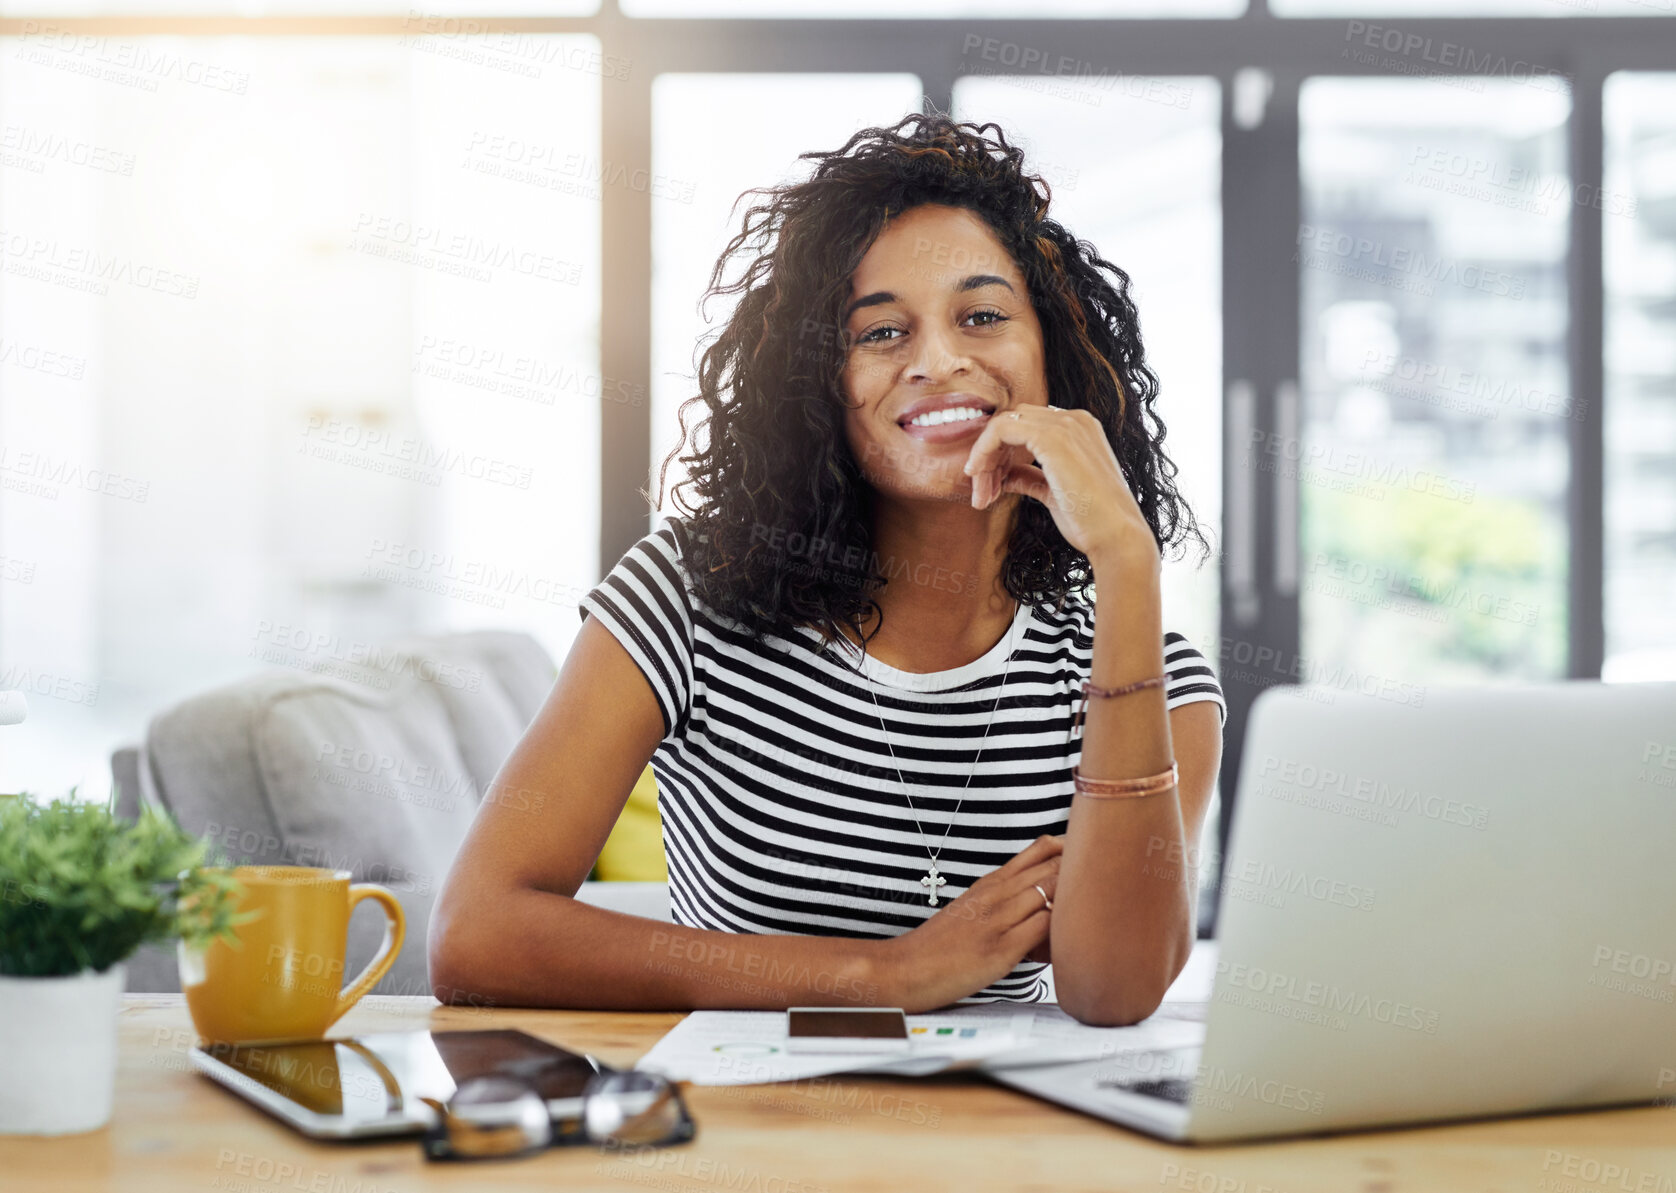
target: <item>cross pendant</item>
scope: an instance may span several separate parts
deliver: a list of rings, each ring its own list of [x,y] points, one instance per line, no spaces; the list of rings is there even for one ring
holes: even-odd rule
[[[946,884],[946,879],[940,875],[934,863],[930,866],[928,874],[920,879],[920,885],[929,889],[929,905],[934,906],[939,905],[938,889]]]

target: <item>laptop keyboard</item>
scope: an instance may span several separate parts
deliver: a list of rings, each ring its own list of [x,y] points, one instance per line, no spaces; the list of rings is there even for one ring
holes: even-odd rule
[[[1187,1104],[1191,1095],[1192,1085],[1190,1081],[1178,1078],[1146,1080],[1126,1084],[1122,1083],[1106,1083],[1129,1092],[1159,1098],[1183,1105]]]
[[[1100,1087],[1120,1090],[1183,1105],[1190,1104],[1200,1049],[1195,1046],[1146,1052],[1132,1055],[1127,1061],[1136,1071],[1131,1073],[1115,1074],[1095,1083]]]

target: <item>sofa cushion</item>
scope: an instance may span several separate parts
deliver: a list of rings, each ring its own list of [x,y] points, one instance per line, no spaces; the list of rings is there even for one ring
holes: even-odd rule
[[[524,714],[487,658],[469,641],[475,634],[443,637],[402,639],[394,643],[380,656],[386,679],[394,685],[414,679],[431,687],[448,721],[458,752],[479,793],[485,791],[521,736],[533,714]]]
[[[510,700],[520,719],[520,732],[532,720],[552,689],[557,675],[557,668],[552,658],[534,637],[526,633],[501,630],[487,630],[449,636],[482,659]]]
[[[252,730],[272,699],[303,688],[332,687],[348,693],[359,689],[341,680],[274,671],[193,697],[152,718],[138,763],[140,785],[143,790],[148,767],[156,798],[188,832],[209,837],[211,843],[237,863],[284,864],[283,844],[257,769]]]
[[[388,692],[303,689],[272,700],[254,726],[253,740],[258,770],[289,862],[349,870],[354,880],[387,886],[402,904],[409,928],[398,960],[376,990],[384,994],[427,994],[426,935],[431,909],[477,807],[478,787],[455,744],[451,722],[436,684],[410,676],[397,679]],[[346,973],[357,973],[382,938],[382,915],[370,908],[354,917]]]

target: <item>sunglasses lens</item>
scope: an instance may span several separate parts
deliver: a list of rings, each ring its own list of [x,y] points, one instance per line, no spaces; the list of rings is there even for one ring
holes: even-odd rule
[[[539,1094],[526,1083],[506,1077],[488,1076],[464,1081],[446,1105],[439,1128],[427,1140],[427,1149],[433,1153],[467,1156],[512,1155],[547,1147],[552,1140],[552,1125],[547,1106]]]
[[[684,1137],[688,1127],[686,1113],[673,1088],[664,1078],[650,1073],[628,1071],[598,1074],[589,1080],[585,1093],[583,1115],[585,1133],[592,1142],[622,1146],[649,1146]]]

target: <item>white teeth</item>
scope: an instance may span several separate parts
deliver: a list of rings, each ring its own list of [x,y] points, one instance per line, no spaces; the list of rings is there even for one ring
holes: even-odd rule
[[[917,427],[928,427],[953,422],[961,422],[986,417],[988,412],[976,408],[966,407],[956,407],[930,411],[911,420],[907,425]]]

